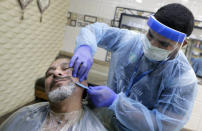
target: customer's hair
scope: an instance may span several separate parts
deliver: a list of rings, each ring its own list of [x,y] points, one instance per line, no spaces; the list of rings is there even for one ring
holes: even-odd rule
[[[188,35],[187,36],[191,35],[192,31],[193,31],[194,21],[194,17],[192,13],[189,9],[182,5],[177,3],[173,3],[164,6],[159,9],[158,10],[154,15],[156,19],[165,25],[169,27],[184,33]]]
[[[65,58],[66,59],[70,59],[70,57],[66,55],[60,54],[58,54],[55,59],[55,60]]]

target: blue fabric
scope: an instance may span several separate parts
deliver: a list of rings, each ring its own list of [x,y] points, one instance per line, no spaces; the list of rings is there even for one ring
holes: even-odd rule
[[[81,45],[89,45],[92,49],[94,55],[98,46],[112,52],[108,81],[108,86],[115,91],[118,95],[116,99],[110,107],[114,112],[118,120],[123,126],[128,128],[128,130],[148,131],[165,130],[172,130],[170,131],[180,130],[188,120],[192,109],[197,88],[197,80],[194,72],[182,51],[179,52],[175,59],[167,61],[150,74],[147,75],[133,85],[128,98],[124,94],[130,83],[130,79],[133,74],[136,63],[141,55],[142,49],[142,43],[141,38],[142,34],[138,34],[128,30],[109,27],[105,24],[100,23],[96,23],[81,29],[76,41],[78,47]],[[149,61],[144,55],[140,62],[140,65],[136,75],[138,75],[148,70],[153,69],[160,63]]]
[[[202,77],[202,58],[191,58],[192,66],[197,76]]]
[[[175,30],[161,23],[158,20],[157,21],[153,15],[151,16],[150,16],[147,23],[150,28],[154,31],[163,36],[171,40],[181,43],[183,43],[184,40],[186,36],[186,34]]]

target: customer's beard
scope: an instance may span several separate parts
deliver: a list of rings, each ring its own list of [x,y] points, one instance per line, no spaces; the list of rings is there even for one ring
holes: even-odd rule
[[[49,101],[55,103],[60,102],[64,100],[70,96],[71,96],[75,88],[75,84],[73,82],[69,82],[71,83],[68,83],[68,85],[59,87],[56,89],[48,93],[48,97]]]

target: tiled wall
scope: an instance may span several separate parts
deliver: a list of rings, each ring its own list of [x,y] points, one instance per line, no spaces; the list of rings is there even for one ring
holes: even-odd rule
[[[0,0],[0,75],[0,116],[1,116],[33,100],[34,100],[34,84],[36,79],[43,76],[48,66],[58,53],[63,43],[64,37],[64,30],[66,18],[66,13],[68,5],[68,0],[52,0],[49,8],[45,11],[43,15],[43,20],[40,24],[40,17],[41,15],[37,6],[37,0],[33,0],[24,11],[24,19],[22,22],[20,19],[22,12],[17,0]]]
[[[109,19],[107,20],[112,20],[114,16],[115,8],[118,6],[143,10],[155,12],[159,7],[166,4],[176,2],[174,3],[179,2],[190,8],[195,16],[195,18],[202,20],[201,10],[202,2],[201,0],[193,0],[195,1],[187,0],[70,0],[69,5],[69,9],[68,11],[83,15],[87,15],[96,16],[100,18]],[[202,130],[202,86],[199,86],[199,90],[197,98],[196,103],[194,106],[193,114],[189,122],[185,127],[189,129],[196,130]],[[64,45],[63,44],[62,50],[70,52],[73,52],[75,47],[75,41],[76,37],[78,34],[81,27],[79,26],[66,26]],[[98,49],[98,50],[95,56],[96,59],[104,61],[106,55],[106,51],[102,49]]]

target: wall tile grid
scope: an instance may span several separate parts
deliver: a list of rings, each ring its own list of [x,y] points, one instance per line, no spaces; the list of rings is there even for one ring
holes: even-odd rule
[[[64,30],[66,18],[66,12],[68,5],[68,0],[52,0],[49,8],[45,11],[43,15],[43,20],[40,24],[40,13],[37,4],[37,0],[33,0],[27,7],[24,12],[24,20],[22,21],[20,20],[22,12],[17,0],[1,0],[0,3],[0,75],[0,116],[1,116],[33,100],[34,100],[34,85],[36,79],[43,76],[47,68],[51,62],[58,53],[62,45],[64,38]]]

